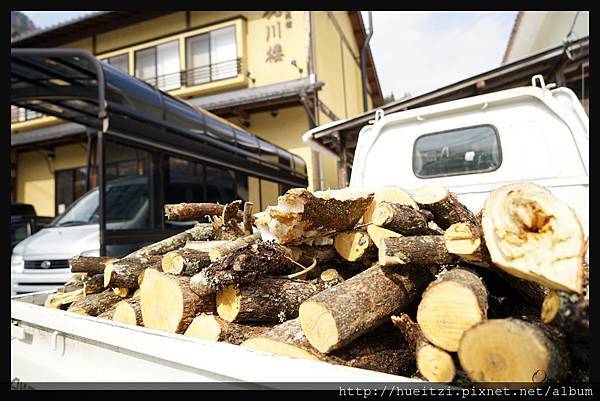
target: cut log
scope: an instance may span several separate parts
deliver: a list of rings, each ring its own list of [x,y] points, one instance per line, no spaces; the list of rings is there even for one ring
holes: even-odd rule
[[[571,340],[576,341],[588,341],[589,335],[589,300],[584,297],[566,293],[561,291],[549,291],[542,305],[541,312],[541,320],[546,324],[552,324],[568,335]]]
[[[207,216],[219,216],[223,213],[224,205],[212,203],[180,203],[178,204],[167,204],[164,206],[164,210],[167,220],[176,221],[183,221],[190,220]],[[241,211],[238,215],[241,220],[242,216]]]
[[[92,275],[101,273],[105,272],[104,271],[105,264],[116,259],[112,257],[94,257],[78,256],[73,258],[69,259],[69,263],[70,267],[72,273],[86,273],[91,276]]]
[[[249,235],[253,233],[253,224],[254,218],[252,213],[254,204],[251,202],[245,202],[244,204],[243,215],[243,224],[244,234]]]
[[[195,317],[183,335],[211,341],[221,341],[236,345],[238,345],[250,338],[258,336],[270,328],[269,326],[254,325],[248,324],[242,324],[229,322],[215,315],[203,313]]]
[[[487,318],[488,305],[488,292],[480,277],[473,272],[463,268],[455,268],[441,274],[435,281],[431,283],[423,293],[417,312],[417,321],[425,337],[433,344],[445,350],[454,352],[458,350],[460,339],[465,330]]]
[[[377,249],[365,230],[352,230],[354,231],[349,231],[338,233],[335,238],[334,246],[339,255],[346,260],[351,262],[364,261],[366,262],[377,258]]]
[[[244,236],[232,241],[227,241],[221,245],[217,246],[209,250],[209,255],[211,262],[217,261],[222,257],[226,255],[234,252],[240,249],[245,247],[250,244],[254,243],[260,239],[260,233],[255,233],[250,235]]]
[[[321,353],[311,346],[304,335],[298,318],[277,325],[256,337],[244,341],[240,346],[248,348],[296,358],[322,361],[335,364],[373,370],[391,374],[404,375],[411,371],[414,365],[412,358],[407,357],[407,346],[400,338],[386,333],[375,332],[371,335],[367,335],[358,339],[348,347],[331,354]]]
[[[429,236],[397,237],[387,238],[383,239],[380,244],[378,257],[379,263],[381,266],[413,264],[422,265],[441,264],[440,265],[452,263],[455,259],[454,255],[449,254],[446,248],[443,236],[437,235],[431,235]]]
[[[162,258],[160,255],[153,255],[145,257],[128,257],[111,262],[108,263],[104,271],[104,287],[134,288],[133,289],[140,287],[139,286],[138,280],[141,273],[146,269],[160,267]]]
[[[83,288],[81,288],[76,290],[62,293],[58,292],[48,295],[44,303],[45,307],[57,309],[61,309],[65,306],[69,305],[84,298],[85,296]]]
[[[445,230],[452,224],[464,222],[469,223],[475,223],[475,215],[464,205],[457,199],[456,195],[450,192],[444,187],[437,185],[432,185],[419,188],[413,195],[413,199],[424,209],[431,211],[434,216],[435,223],[440,227]]]
[[[143,320],[145,327],[176,333],[183,333],[196,315],[203,312],[213,312],[215,308],[214,295],[200,297],[190,289],[190,277],[176,276],[149,269],[145,273],[141,285],[140,302]]]
[[[237,216],[239,212],[239,208],[242,202],[241,200],[236,200],[225,205],[220,219],[218,224],[215,224],[216,231],[215,238],[222,240],[233,240],[244,236],[245,234],[243,230],[237,222]]]
[[[373,199],[363,215],[363,223],[367,224],[372,222],[373,214],[377,206],[383,202],[388,202],[405,205],[417,210],[418,210],[418,205],[406,191],[396,186],[388,186],[375,189]]]
[[[136,289],[132,296],[132,298],[139,298],[140,296],[140,292],[142,291],[138,288],[139,289]]]
[[[217,311],[220,317],[229,322],[245,322],[278,323],[297,317],[300,304],[319,291],[320,287],[308,281],[300,280],[292,280],[284,278],[262,278],[254,282],[240,287],[228,286],[218,291],[216,295]]]
[[[139,326],[143,326],[142,311],[141,313],[140,299],[130,298],[131,299],[123,300],[116,304],[114,312],[112,318],[113,321]]]
[[[409,343],[414,351],[417,367],[419,371],[428,381],[435,382],[443,382],[447,383],[452,382],[456,374],[456,371],[453,359],[449,353],[431,344],[424,336],[419,326],[407,314],[403,313],[398,316],[392,316],[391,319],[394,325],[399,328],[405,338]]]
[[[547,381],[560,380],[565,377],[569,370],[569,361],[565,354],[564,347],[557,339],[547,335],[542,325],[535,324],[512,318],[506,319],[492,319],[482,322],[466,331],[461,339],[458,354],[461,366],[466,372],[471,380],[475,382],[501,382],[535,386]]]
[[[213,239],[214,231],[213,223],[200,223],[191,228],[173,236],[167,238],[161,241],[151,244],[136,251],[126,256],[125,258],[146,257],[153,255],[162,255],[170,251],[178,249],[184,246],[186,242],[191,240],[196,241],[201,241]]]
[[[116,287],[118,288],[112,288],[113,292],[123,298],[127,297],[129,290],[128,288],[120,288]]]
[[[226,256],[217,260],[192,277],[191,284],[193,291],[202,296],[213,293],[229,285],[238,285],[250,283],[265,275],[273,275],[277,276],[292,273],[297,266],[293,260],[289,258],[287,248],[277,244],[265,242],[259,242],[241,248]]]
[[[71,304],[67,311],[82,315],[97,316],[107,310],[122,299],[110,289],[107,289],[100,293],[89,295],[82,299]]]
[[[162,261],[162,268],[163,272],[178,275],[191,276],[200,272],[204,268],[211,264],[208,252],[188,250],[178,250],[176,251],[172,251],[164,255]]]
[[[333,286],[341,283],[345,280],[343,278],[336,269],[332,268],[325,270],[320,274],[319,278],[316,283],[322,290],[333,287]]]
[[[68,281],[64,285],[62,288],[57,289],[58,292],[65,292],[63,293],[75,291],[84,287],[84,280],[88,279],[87,273],[74,273]]]
[[[298,245],[307,245],[311,247],[316,246],[326,246],[333,245],[334,243],[334,234],[330,234],[328,235],[315,237],[302,240]]]
[[[342,261],[334,246],[316,246],[299,245],[295,246],[289,246],[291,257],[295,260],[304,265],[310,264],[314,258],[318,264],[322,264],[330,262],[338,262]]]
[[[92,276],[86,276],[83,280],[83,287],[85,296],[92,294],[97,293],[104,291],[104,273],[100,273]]]
[[[403,235],[431,235],[435,233],[429,227],[427,217],[419,211],[409,206],[395,203],[385,202],[381,202],[375,209],[372,216],[372,221],[374,225],[392,230]]]
[[[303,331],[310,343],[319,351],[326,353],[345,346],[361,335],[381,325],[390,319],[390,316],[415,301],[424,287],[433,277],[429,274],[429,270],[412,265],[408,265],[403,269],[392,269],[378,266],[374,266],[335,286],[315,295],[300,305],[299,316]]]
[[[583,263],[587,245],[581,225],[574,211],[545,189],[534,184],[525,182],[506,185],[491,192],[483,210],[482,223],[486,244],[494,264],[508,273],[526,280],[537,282],[550,288],[570,292],[582,293]]]
[[[211,241],[187,241],[183,249],[189,250],[193,250],[207,252],[214,248],[222,245],[231,241],[219,240],[213,240]]]
[[[119,302],[117,302],[117,303],[113,305],[105,311],[98,315],[97,314],[97,318],[109,320],[112,320],[113,318],[114,312],[116,308],[116,307]]]
[[[373,198],[373,194],[346,188],[338,190],[320,191],[312,193],[306,189],[294,188],[278,198],[278,205],[270,206],[263,212],[257,215],[255,224],[260,231],[262,239],[266,241],[273,240],[282,244],[297,244],[309,238],[320,237],[352,229],[362,216]]]
[[[369,236],[377,248],[379,248],[382,239],[389,238],[393,238],[402,237],[402,235],[391,230],[377,226],[373,224],[369,224],[366,229]]]

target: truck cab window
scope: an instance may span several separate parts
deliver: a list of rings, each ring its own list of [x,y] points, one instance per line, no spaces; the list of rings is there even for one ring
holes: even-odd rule
[[[501,150],[497,132],[494,126],[487,125],[481,126],[469,127],[422,135],[416,140],[413,151],[413,173],[420,178],[428,178],[490,172],[497,170],[501,163]]]

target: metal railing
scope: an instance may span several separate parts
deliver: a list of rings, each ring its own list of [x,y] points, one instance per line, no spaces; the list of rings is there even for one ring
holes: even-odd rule
[[[19,107],[11,106],[11,123],[15,123],[37,119],[43,117],[43,114],[36,111],[31,110]]]
[[[188,87],[203,84],[237,76],[241,73],[242,67],[242,62],[241,58],[225,61],[162,75],[143,79],[145,81],[161,90],[171,90],[178,89],[184,86]]]

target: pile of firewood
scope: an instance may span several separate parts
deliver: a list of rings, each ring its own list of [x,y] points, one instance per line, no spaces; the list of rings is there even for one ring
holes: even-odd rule
[[[251,202],[237,201],[224,205],[202,203],[165,205],[166,218],[183,221],[208,216],[208,223],[197,223],[193,228],[120,258],[78,257],[69,260],[74,278],[46,300],[46,306],[87,315],[299,358],[305,358],[435,381],[459,384],[494,381],[534,383],[585,378],[588,363],[589,299],[588,268],[583,259],[588,245],[575,213],[542,187],[521,182],[496,189],[489,196],[482,211],[475,215],[444,187],[426,186],[410,194],[398,187],[385,187],[369,192],[346,189],[310,193],[307,189],[292,189],[278,199],[278,204],[253,215]]]

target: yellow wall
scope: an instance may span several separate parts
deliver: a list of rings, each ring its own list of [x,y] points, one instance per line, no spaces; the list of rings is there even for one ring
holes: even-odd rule
[[[84,144],[73,144],[54,148],[55,159],[48,164],[45,151],[31,151],[18,154],[17,185],[17,202],[28,203],[33,205],[39,215],[48,216],[55,216],[55,187],[53,171],[85,166],[86,162],[86,152]]]

